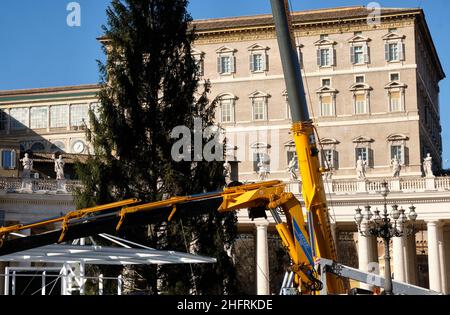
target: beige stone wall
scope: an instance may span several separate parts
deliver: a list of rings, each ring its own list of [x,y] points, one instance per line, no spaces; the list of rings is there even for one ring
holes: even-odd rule
[[[321,68],[317,65],[316,44],[320,39],[320,31],[316,30],[307,34],[302,30],[299,40],[302,45],[303,73],[307,97],[311,116],[317,124],[320,138],[334,138],[340,143],[335,147],[339,154],[339,169],[335,175],[337,179],[355,177],[355,137],[362,136],[374,139],[370,146],[374,153],[374,167],[368,171],[368,176],[390,176],[390,144],[387,137],[397,134],[406,136],[407,159],[408,164],[402,170],[402,175],[421,176],[421,170],[423,139],[428,137],[427,131],[420,127],[419,118],[421,102],[418,95],[417,68],[423,58],[418,54],[416,41],[417,31],[413,19],[399,20],[395,22],[386,23],[375,29],[362,25],[347,26],[345,30],[334,28],[329,28],[321,33],[327,33],[330,41],[335,42],[336,66]],[[269,143],[272,147],[267,153],[277,155],[280,163],[271,167],[271,178],[287,177],[286,143],[292,140],[289,130],[290,121],[287,115],[286,99],[283,94],[285,86],[277,42],[273,32],[265,31],[252,36],[244,35],[240,38],[222,34],[222,38],[208,41],[201,39],[194,49],[205,53],[205,78],[211,79],[212,85],[211,99],[226,92],[235,96],[235,122],[222,124],[227,130],[227,137],[245,153],[236,153],[247,158],[239,164],[240,179],[247,180],[256,179],[251,158],[253,152],[250,147],[255,137],[249,134],[267,130],[268,135],[261,138],[272,139]],[[350,58],[350,45],[349,41],[357,30],[362,30],[362,36],[367,37],[370,50],[370,63],[361,65],[352,65]],[[360,115],[355,115],[354,93],[349,89],[355,81],[355,75],[364,75],[365,81],[370,87],[369,113]],[[403,37],[405,48],[405,61],[387,62],[385,58],[385,37],[393,26],[395,33]],[[320,98],[316,91],[321,87],[323,78],[330,78],[332,88],[337,90],[335,105],[335,115],[330,117],[321,117]],[[400,77],[399,81],[405,85],[403,104],[404,110],[400,112],[390,112],[388,91],[385,87],[390,84],[390,73],[398,73]],[[268,47],[269,69],[264,73],[252,74],[249,68],[249,53],[248,48],[255,44]],[[260,91],[268,94],[267,122],[252,121],[252,102],[249,95],[255,91]],[[230,75],[218,75],[217,70],[217,50],[224,47],[232,49],[236,60],[236,72]],[[273,145],[273,129],[278,129],[278,145]],[[437,74],[435,71],[432,81],[438,82]],[[216,117],[220,120],[220,107]]]

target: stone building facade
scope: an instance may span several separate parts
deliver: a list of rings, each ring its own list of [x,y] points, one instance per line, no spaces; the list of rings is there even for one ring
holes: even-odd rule
[[[367,177],[391,176],[391,160],[396,157],[400,160],[403,175],[422,176],[421,163],[427,152],[433,157],[436,171],[442,167],[442,147],[439,110],[439,83],[445,76],[436,51],[422,9],[382,9],[380,24],[367,24],[368,11],[363,6],[312,11],[294,12],[292,17],[309,108],[324,150],[324,158],[333,169],[334,179],[354,178],[357,158],[361,156],[368,166]],[[224,127],[229,145],[229,154],[242,180],[254,180],[258,162],[262,156],[269,165],[272,178],[285,178],[288,163],[295,151],[290,133],[291,122],[280,57],[271,15],[256,16],[195,21],[198,34],[194,54],[198,58],[203,76],[212,82],[212,97],[218,100],[217,120]]]

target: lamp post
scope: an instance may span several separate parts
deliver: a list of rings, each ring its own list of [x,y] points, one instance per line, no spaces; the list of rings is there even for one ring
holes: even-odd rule
[[[403,208],[398,209],[398,205],[393,205],[391,213],[389,215],[388,212],[386,198],[389,193],[388,184],[385,180],[382,183],[382,189],[380,192],[384,199],[384,209],[382,215],[378,209],[378,207],[372,214],[371,206],[367,205],[364,212],[358,207],[354,219],[358,226],[358,229],[362,236],[367,237],[375,236],[383,239],[385,250],[385,273],[384,290],[386,295],[393,295],[390,265],[389,243],[392,237],[400,237],[410,235],[414,232],[414,224],[417,218],[417,214],[414,206],[409,207],[410,211],[407,217]],[[361,229],[362,222],[366,225],[366,229]]]

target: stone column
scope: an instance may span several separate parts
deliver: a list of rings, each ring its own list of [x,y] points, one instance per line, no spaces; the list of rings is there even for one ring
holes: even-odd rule
[[[373,241],[374,237],[365,237],[358,233],[358,255],[359,269],[366,272],[369,272],[369,264],[374,261],[373,254],[374,250],[373,249]],[[360,283],[360,288],[363,289],[370,290],[371,286],[364,283]],[[366,227],[366,223],[361,223],[361,231],[365,231]],[[378,261],[378,259],[375,260]]]
[[[441,290],[444,294],[448,294],[447,287],[447,279],[446,268],[445,249],[444,238],[443,225],[441,225],[438,230],[438,237],[439,257],[440,270],[441,280]]]
[[[394,280],[402,282],[406,282],[405,253],[406,255],[405,250],[406,250],[405,245],[406,242],[405,237],[393,237],[393,266]]]
[[[407,267],[406,274],[406,282],[410,284],[417,285],[417,275],[416,254],[416,243],[415,234],[413,234],[406,238],[406,269]]]
[[[438,221],[428,221],[427,224],[428,251],[428,259],[429,277],[429,281],[430,289],[435,291],[442,292],[441,281],[441,274],[439,256],[439,241],[438,243],[439,235],[439,229],[440,229]]]
[[[256,264],[257,288],[257,295],[270,295],[269,269],[268,243],[267,236],[267,230],[269,223],[266,219],[257,219],[255,221],[257,236]]]

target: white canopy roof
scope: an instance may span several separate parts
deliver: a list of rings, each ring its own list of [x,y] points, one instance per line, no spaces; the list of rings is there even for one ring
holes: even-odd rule
[[[197,263],[215,263],[217,259],[208,257],[172,251],[164,251],[147,248],[128,248],[99,246],[57,245],[50,245],[2,256],[0,256],[0,261],[7,262],[24,262],[57,263],[82,263],[96,265],[121,265],[144,264],[174,264]]]

